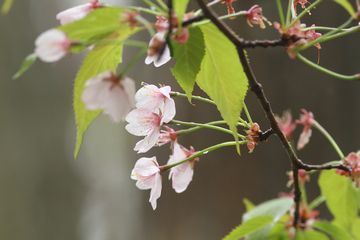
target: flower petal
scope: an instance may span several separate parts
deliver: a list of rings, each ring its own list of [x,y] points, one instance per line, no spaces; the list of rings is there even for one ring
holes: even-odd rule
[[[149,201],[151,203],[153,210],[155,210],[157,206],[157,200],[161,195],[162,185],[162,181],[160,173],[157,173],[155,176],[155,183],[152,189],[151,190]]]

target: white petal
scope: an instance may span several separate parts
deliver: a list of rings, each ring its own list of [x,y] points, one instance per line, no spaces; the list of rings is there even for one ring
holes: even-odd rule
[[[162,110],[162,122],[167,123],[171,121],[175,117],[176,113],[175,103],[173,99],[169,98],[171,99],[166,99],[165,102],[164,106]]]
[[[157,206],[157,200],[161,195],[162,185],[162,181],[160,173],[157,173],[155,176],[155,182],[154,186],[151,190],[149,202],[151,203],[153,210],[155,210]]]
[[[180,193],[185,191],[192,180],[194,171],[193,172],[193,168],[192,163],[188,162],[186,162],[172,169],[172,176],[171,174],[172,180],[172,186],[175,191],[175,192]]]
[[[136,163],[133,169],[131,174],[131,178],[135,180],[138,180],[144,177],[148,177],[160,171],[159,168],[159,166],[157,162],[156,157],[149,158],[143,157],[144,158],[140,158]]]
[[[90,110],[96,110],[102,108],[104,99],[104,96],[106,93],[111,87],[111,83],[107,81],[103,81],[102,77],[96,77],[87,81],[82,95],[82,100],[89,111]]]
[[[173,147],[173,153],[170,157],[167,164],[173,164],[182,160],[186,159],[187,157],[186,152],[182,149],[181,145],[177,142],[174,142]]]
[[[159,90],[165,97],[170,98],[171,88],[170,86],[163,86],[165,87],[161,87]]]
[[[150,111],[146,109],[134,109],[127,115],[125,120],[130,123],[125,126],[125,127],[128,132],[136,136],[144,136],[149,135],[152,130],[157,127],[159,127],[160,126],[156,124],[158,116]]]
[[[162,53],[161,57],[157,56],[156,57],[154,61],[154,65],[155,67],[159,67],[165,64],[171,60],[170,50],[168,46],[166,45],[163,53]]]
[[[144,108],[150,110],[148,111],[153,111],[160,106],[163,100],[162,95],[158,87],[154,85],[145,85],[145,86],[139,89],[135,95],[136,105],[137,108]]]
[[[35,49],[35,53],[42,61],[47,62],[54,62],[59,60],[66,55],[68,51],[68,47],[70,46],[70,42],[62,31],[56,29],[52,29],[43,33],[36,39],[35,44],[36,48]]]
[[[146,190],[151,189],[153,188],[155,184],[155,180],[156,174],[149,176],[137,181],[136,183],[136,187],[140,189],[141,190]]]
[[[70,8],[61,12],[56,15],[56,19],[60,21],[61,25],[69,24],[70,23],[81,19],[85,17],[92,9],[92,5],[91,3],[87,3],[87,4],[80,5],[72,8]]]
[[[139,153],[144,153],[148,151],[153,147],[155,146],[159,139],[160,135],[160,128],[155,128],[157,129],[152,130],[152,132],[142,140],[139,141],[135,146],[134,151],[136,151]]]
[[[297,146],[297,149],[300,150],[305,147],[305,146],[310,140],[310,138],[312,134],[312,130],[310,129],[306,130],[308,131],[303,131],[300,135]]]
[[[145,64],[149,65],[150,64],[155,61],[155,60],[157,56],[158,55],[153,55],[155,56],[147,56],[145,60]]]

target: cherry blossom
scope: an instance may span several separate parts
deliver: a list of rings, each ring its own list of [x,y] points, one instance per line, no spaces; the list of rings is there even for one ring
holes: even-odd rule
[[[312,112],[308,112],[307,110],[303,109],[302,108],[302,113],[299,120],[296,121],[296,123],[304,126],[303,130],[299,138],[297,145],[297,149],[299,150],[305,147],[305,146],[309,141],[312,134],[312,130],[311,128],[315,120]]]
[[[171,121],[174,117],[176,113],[175,104],[174,100],[170,96],[171,90],[171,86],[166,86],[159,88],[154,85],[146,85],[139,89],[135,95],[136,105],[137,108],[142,108],[147,109],[153,112],[160,113],[162,114],[162,123],[167,123]]]
[[[95,9],[101,7],[102,5],[98,0],[94,0],[85,4],[70,8],[61,12],[57,14],[56,19],[60,21],[61,25],[63,25],[68,24],[81,19],[83,18]]]
[[[150,65],[148,64],[154,63],[154,67],[159,67],[165,64],[171,60],[170,50],[165,41],[165,32],[159,32],[154,35],[150,41],[147,53],[147,56],[145,60],[145,64]]]
[[[264,29],[266,26],[264,22],[266,22],[270,25],[272,24],[263,16],[262,12],[262,8],[258,5],[254,5],[247,11],[245,17],[246,15],[248,25],[251,27],[253,27],[253,25],[259,25],[260,27],[260,28]]]
[[[69,51],[70,45],[71,47],[71,42],[67,37],[65,33],[59,30],[55,29],[51,29],[43,33],[36,39],[35,44],[35,53],[42,61],[47,62],[54,62],[59,60],[65,56]]]
[[[139,189],[144,190],[151,189],[149,201],[151,204],[154,211],[157,206],[157,200],[161,195],[162,185],[162,181],[160,172],[161,172],[159,165],[155,157],[149,158],[143,158],[139,159],[136,163],[132,171],[131,175],[131,179],[136,180],[136,185]]]
[[[341,175],[350,177],[357,187],[360,188],[360,152],[357,153],[353,152],[349,154],[342,161],[344,165],[348,167],[351,171],[349,172],[342,170],[337,169],[337,173]]]
[[[157,32],[165,32],[167,31],[169,27],[169,23],[167,18],[163,16],[156,16],[155,28],[156,28]]]
[[[277,122],[279,127],[281,131],[288,140],[290,140],[294,131],[296,128],[296,124],[293,120],[290,111],[285,111],[282,116],[281,118],[277,116],[276,117]]]
[[[196,160],[197,159],[192,159],[194,160],[187,161],[181,164],[171,168],[170,172],[169,177],[172,181],[172,186],[176,193],[181,193],[185,191],[192,180],[194,171],[194,164]],[[170,157],[167,164],[169,165],[177,163],[189,157],[195,152],[194,149],[192,149],[188,150],[176,142],[174,142],[173,153]]]
[[[303,9],[306,8],[306,4],[309,4],[309,1],[307,0],[294,0],[294,4],[295,8],[299,3]]]
[[[167,126],[164,126],[165,130],[161,130],[160,133],[160,135],[157,144],[158,146],[162,146],[169,143],[172,143],[176,142],[177,138],[177,134],[175,130]],[[172,147],[173,149],[173,144],[172,145],[171,149]]]
[[[96,110],[100,109],[104,111],[105,114],[109,115],[114,122],[119,122],[124,119],[129,112],[135,105],[134,99],[135,93],[135,82],[131,79],[127,77],[121,78],[110,71],[105,71],[107,72],[102,73],[87,81],[82,96],[82,100],[86,106],[90,110]]]
[[[250,154],[251,153],[252,153],[260,140],[260,136],[262,132],[261,133],[260,127],[257,123],[253,123],[250,128],[250,129],[246,131],[247,137],[246,135],[247,141],[247,146]]]
[[[138,108],[133,110],[126,116],[126,120],[128,123],[125,128],[131,134],[138,136],[145,136],[145,138],[139,141],[133,149],[139,153],[144,153],[151,149],[157,143],[160,136],[160,130],[162,121],[162,117],[158,114],[151,111],[147,109],[142,108]]]

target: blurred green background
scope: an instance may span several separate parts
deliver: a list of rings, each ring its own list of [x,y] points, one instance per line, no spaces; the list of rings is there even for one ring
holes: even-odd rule
[[[53,0],[17,0],[8,15],[0,18],[0,239],[23,240],[92,240],[145,239],[149,240],[172,239],[219,239],[241,221],[241,215],[244,209],[242,200],[245,196],[255,203],[277,197],[278,192],[286,191],[286,172],[290,166],[285,153],[275,137],[270,138],[267,144],[261,144],[251,156],[244,148],[241,158],[231,149],[223,149],[202,158],[196,166],[194,179],[187,191],[181,194],[174,193],[164,175],[163,192],[155,212],[151,208],[148,202],[149,192],[138,190],[129,175],[137,157],[132,151],[136,139],[124,131],[124,124],[114,124],[106,117],[100,117],[92,126],[87,134],[79,159],[74,160],[72,154],[75,141],[75,130],[72,109],[72,92],[73,80],[83,56],[69,56],[57,63],[51,64],[38,63],[17,82],[11,79],[25,56],[33,50],[34,39],[42,32],[57,25],[55,16],[59,11],[87,1]],[[248,50],[257,78],[262,82],[276,112],[280,114],[283,110],[291,109],[296,117],[301,107],[313,111],[317,120],[331,132],[346,153],[359,150],[360,123],[360,86],[358,82],[341,81],[315,71],[298,62],[289,59],[283,48]],[[321,53],[321,64],[342,73],[356,73],[359,69],[359,33],[325,44]],[[299,154],[306,163],[320,163],[337,159],[335,153],[320,134],[315,132],[310,144]],[[304,21],[310,24],[337,26],[347,19],[346,12],[330,1],[326,1]],[[136,80],[139,88],[141,82],[169,84],[179,90],[167,67],[157,68],[140,64],[128,75]],[[202,104],[192,106],[180,98],[177,102],[177,119],[205,122],[219,118],[216,109]],[[180,140],[183,145],[202,149],[210,144],[226,140],[225,136],[205,130]],[[249,28],[243,20],[236,20],[231,24],[248,39],[263,38],[278,38],[277,34],[271,26],[264,31]],[[236,9],[246,9],[256,3],[261,4],[269,20],[277,21],[275,1],[258,1],[242,0],[235,3]],[[264,116],[253,94],[249,92],[247,101],[251,112],[264,129],[268,128]],[[165,163],[170,153],[167,147],[153,149],[147,156],[157,156],[160,163]],[[313,177],[309,195],[313,198],[318,191]],[[121,5],[138,3],[130,1],[113,0],[106,2]],[[311,49],[308,56],[315,61],[317,56],[316,49]],[[138,36],[148,42],[148,35]],[[127,57],[134,53],[126,50]],[[328,217],[325,211],[321,216]],[[197,89],[196,94],[203,94]]]

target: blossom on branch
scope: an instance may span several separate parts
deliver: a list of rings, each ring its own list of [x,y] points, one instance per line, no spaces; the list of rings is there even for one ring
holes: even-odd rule
[[[197,162],[197,159],[193,159],[171,168],[170,172],[169,177],[172,181],[172,186],[176,193],[181,193],[185,191],[192,180],[194,171],[194,165],[196,160]],[[167,164],[169,165],[174,164],[186,159],[187,158],[194,154],[195,150],[192,148],[189,150],[182,146],[177,142],[174,142],[173,153],[170,157]]]
[[[296,128],[296,123],[293,121],[292,116],[290,111],[284,111],[282,117],[276,116],[275,117],[279,127],[282,133],[283,133],[287,140],[290,140],[292,137],[293,133]]]
[[[151,189],[149,201],[151,204],[154,211],[157,206],[157,200],[161,195],[162,185],[162,181],[160,172],[161,172],[159,165],[155,157],[149,158],[144,158],[139,159],[136,163],[131,173],[131,179],[136,180],[136,185],[139,189],[144,190]]]
[[[59,30],[55,29],[51,29],[39,35],[35,42],[35,53],[42,61],[47,62],[56,62],[62,58],[68,53],[72,43],[67,37],[65,33]]]
[[[246,131],[247,137],[246,135],[247,141],[247,147],[249,151],[249,153],[252,153],[259,142],[260,141],[260,137],[262,132],[259,125],[257,123],[253,123],[250,127],[249,130]]]
[[[68,24],[81,19],[88,15],[90,12],[98,8],[104,6],[97,0],[93,0],[93,1],[74,7],[68,9],[61,12],[56,15],[56,19],[60,21],[61,25],[63,25]]]
[[[338,169],[337,172],[337,173],[341,175],[350,177],[357,187],[360,188],[360,152],[357,153],[353,152],[349,154],[342,160],[342,161],[344,165],[348,167],[350,170],[350,172]]]
[[[245,17],[246,15],[247,22],[250,27],[253,27],[253,25],[259,25],[262,29],[266,28],[265,22],[266,22],[270,25],[272,24],[263,16],[262,9],[259,5],[254,5],[247,11]]]
[[[158,146],[162,146],[169,143],[172,143],[171,149],[172,147],[173,149],[173,142],[174,144],[176,142],[177,138],[177,134],[175,130],[167,126],[164,126],[165,130],[161,130],[160,133],[160,135],[157,144]]]
[[[117,75],[110,71],[105,71],[107,72],[102,73],[87,81],[82,96],[82,100],[86,106],[88,110],[96,110],[100,109],[104,111],[105,114],[109,115],[114,122],[119,122],[124,119],[129,112],[135,105],[134,99],[135,93],[135,82],[131,79],[127,77],[123,78]]]
[[[313,113],[308,111],[304,109],[301,109],[302,113],[299,120],[296,121],[297,124],[303,125],[303,130],[299,138],[297,145],[297,149],[300,150],[304,148],[305,146],[309,141],[312,134],[312,126],[315,120],[314,121],[314,117]]]

